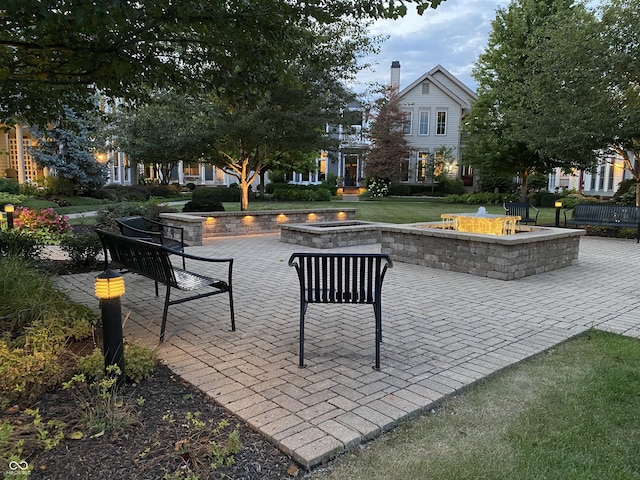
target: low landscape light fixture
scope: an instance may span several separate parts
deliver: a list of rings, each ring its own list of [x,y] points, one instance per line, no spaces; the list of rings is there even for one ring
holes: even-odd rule
[[[555,227],[559,227],[560,221],[560,210],[563,206],[562,201],[561,201],[556,200],[554,205],[556,210],[555,213]]]
[[[8,204],[4,206],[4,212],[6,213],[7,221],[7,228],[12,230],[13,226],[13,216],[15,209],[14,205],[10,204]]]
[[[124,353],[122,325],[121,302],[120,298],[125,292],[125,286],[123,277],[117,272],[111,269],[108,269],[96,277],[95,284],[95,296],[100,299],[100,304],[103,332],[103,349],[105,364],[105,375],[107,372],[107,367],[114,364],[118,366],[120,370],[120,374],[118,377],[118,384],[124,380]]]

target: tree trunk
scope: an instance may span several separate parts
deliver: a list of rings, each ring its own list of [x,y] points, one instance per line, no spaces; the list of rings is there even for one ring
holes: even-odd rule
[[[636,207],[640,207],[640,178],[637,178],[636,181],[635,203],[635,205]]]
[[[524,172],[522,176],[521,200],[521,202],[527,202],[528,188],[528,180],[529,174],[528,172]]]
[[[249,197],[248,193],[250,185],[249,184],[246,180],[246,178],[243,178],[240,183],[241,197],[241,211],[247,211],[248,209]]]

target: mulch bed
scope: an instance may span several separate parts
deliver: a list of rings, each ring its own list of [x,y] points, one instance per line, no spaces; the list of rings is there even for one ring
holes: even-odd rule
[[[156,365],[151,376],[138,383],[125,385],[122,394],[131,424],[117,428],[91,429],[80,413],[77,391],[60,389],[42,395],[31,405],[14,406],[0,413],[0,422],[8,422],[17,427],[11,441],[24,441],[22,460],[27,460],[33,469],[27,478],[52,480],[81,479],[113,479],[130,480],[197,479],[278,480],[302,476],[302,472],[295,463],[257,432],[209,399],[206,395],[171,372],[166,366]],[[242,447],[230,466],[220,466],[212,470],[210,466],[212,457],[205,452],[210,441],[215,440],[222,443],[237,426]],[[32,416],[26,415],[25,408],[38,408],[43,422],[54,420],[62,421],[64,437],[53,449],[46,450],[42,441],[37,441]],[[47,260],[43,266],[54,274],[79,273],[65,260]],[[71,346],[71,355],[91,353],[95,342],[90,339]],[[213,430],[224,420],[229,423],[218,437]],[[0,471],[9,475],[17,473],[6,470],[7,461],[0,451],[3,464]],[[198,427],[189,417],[195,416],[207,425]],[[80,439],[72,439],[74,432],[82,432]],[[102,270],[97,266],[83,271]],[[52,437],[56,429],[51,428],[48,437]]]
[[[135,407],[132,412],[134,423],[130,426],[91,435],[87,433],[80,440],[69,439],[70,433],[84,427],[78,423],[77,402],[67,389],[45,394],[32,408],[38,408],[44,421],[55,419],[65,422],[65,440],[49,451],[31,441],[25,442],[25,455],[30,447],[34,449],[26,459],[34,467],[29,479],[162,479],[166,475],[181,472],[185,475],[170,478],[185,478],[189,468],[202,480],[227,478],[231,479],[272,480],[289,478],[300,473],[295,463],[279,451],[258,433],[247,426],[208,399],[203,393],[181,380],[166,367],[161,365],[155,368],[153,374],[138,385],[127,385],[124,395]],[[193,426],[187,427],[186,415],[197,413],[202,421],[216,425],[225,418],[230,424],[228,431],[238,426],[242,446],[240,452],[236,454],[232,465],[220,467],[212,472],[202,451],[198,451],[209,439],[210,429],[204,428],[194,433]],[[30,424],[32,420],[21,411],[8,410],[1,416],[14,423]],[[138,398],[145,399],[141,407],[137,402]]]

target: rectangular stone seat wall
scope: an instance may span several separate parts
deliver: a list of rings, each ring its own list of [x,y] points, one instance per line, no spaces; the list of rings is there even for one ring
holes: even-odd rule
[[[393,261],[403,262],[504,280],[511,280],[570,266],[577,261],[580,235],[560,235],[555,238],[539,239],[535,242],[523,242],[507,244],[477,241],[469,238],[461,238],[424,235],[407,232],[383,230],[381,238],[381,252],[389,254]]]
[[[163,222],[170,225],[183,227],[185,243],[189,245],[202,245],[216,237],[276,233],[280,231],[280,225],[294,223],[308,223],[355,220],[356,209],[347,208],[345,209],[316,209],[306,210],[226,212],[182,213],[164,213],[160,215]]]

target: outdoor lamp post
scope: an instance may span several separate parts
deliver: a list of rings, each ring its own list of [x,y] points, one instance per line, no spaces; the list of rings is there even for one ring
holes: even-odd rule
[[[15,209],[13,205],[9,204],[8,204],[4,206],[4,210],[6,214],[7,218],[7,226],[8,230],[13,229],[13,214]]]
[[[555,201],[555,227],[559,227],[560,225],[560,209],[561,209],[563,205],[561,201]]]
[[[123,277],[117,272],[109,268],[96,277],[95,286],[95,294],[100,300],[100,305],[103,330],[103,347],[105,363],[105,374],[107,366],[115,364],[120,368],[120,374],[118,378],[118,383],[121,383],[124,378],[124,363],[123,340],[122,324],[121,303],[120,297],[125,293],[125,286]]]

